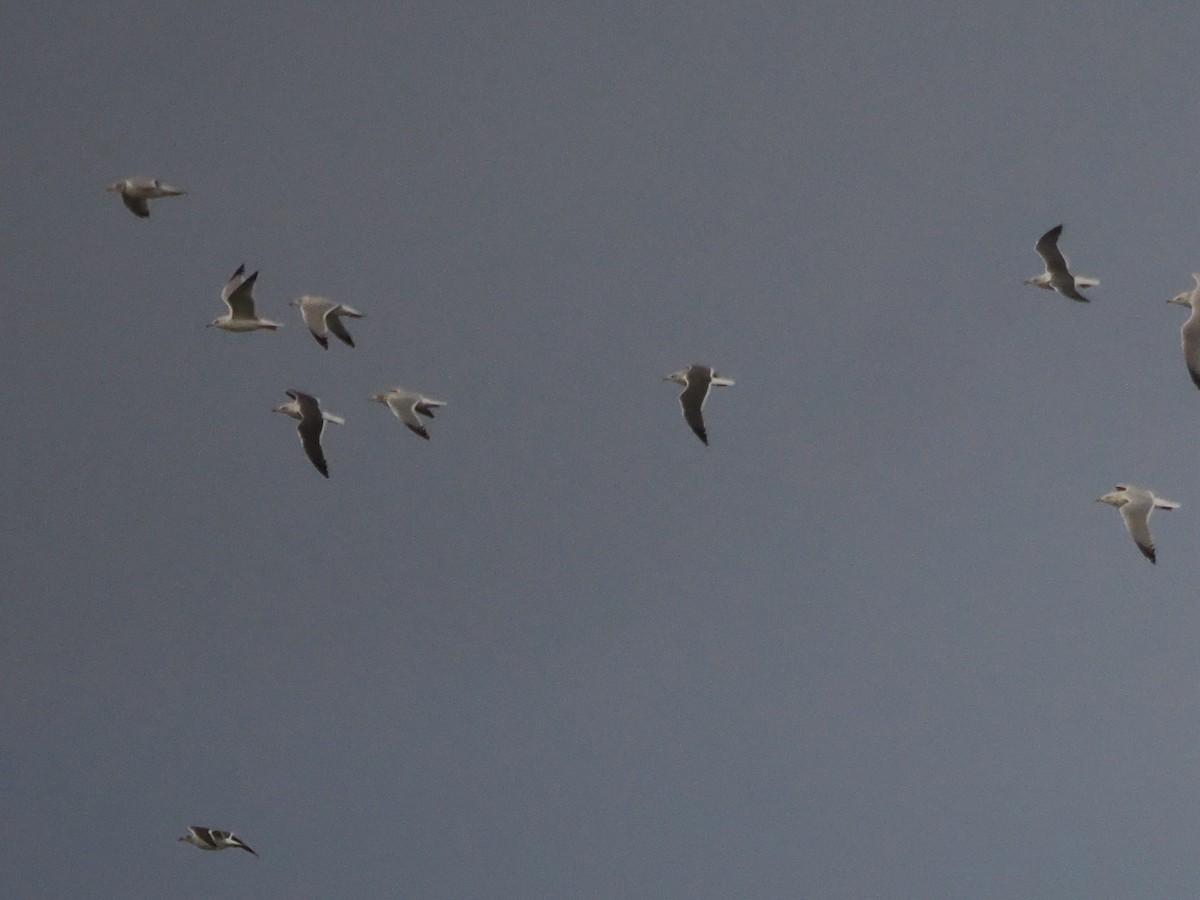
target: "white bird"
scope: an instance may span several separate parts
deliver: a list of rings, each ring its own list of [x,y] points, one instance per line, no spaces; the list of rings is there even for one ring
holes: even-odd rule
[[[274,408],[273,412],[285,414],[299,421],[298,432],[303,449],[317,470],[325,477],[329,477],[328,470],[321,442],[322,433],[326,421],[344,425],[344,419],[321,409],[318,398],[289,388],[285,393],[292,398],[291,402]]]
[[[186,835],[177,839],[182,842],[186,842],[208,851],[217,851],[230,848],[240,848],[256,856],[258,854],[239,838],[230,832],[198,826],[190,826]]]
[[[1054,290],[1071,299],[1081,302],[1089,302],[1088,298],[1079,293],[1078,288],[1099,286],[1100,282],[1095,278],[1073,275],[1069,270],[1069,262],[1059,249],[1057,243],[1064,226],[1060,224],[1046,232],[1037,242],[1035,249],[1044,262],[1045,270],[1040,274],[1023,282],[1047,290]]]
[[[684,418],[693,431],[707,447],[708,443],[702,412],[712,386],[732,386],[735,382],[730,379],[721,377],[711,367],[694,364],[689,367],[665,376],[663,380],[677,383],[685,387],[679,397]]]
[[[1192,291],[1181,293],[1166,302],[1191,308],[1191,314],[1181,327],[1181,341],[1186,366],[1194,384],[1200,389],[1200,273],[1192,273],[1197,286]]]
[[[1114,491],[1098,498],[1096,502],[1101,502],[1115,507],[1119,509],[1127,529],[1141,553],[1153,563],[1156,563],[1156,554],[1148,523],[1154,509],[1170,510],[1179,508],[1179,503],[1156,496],[1150,491],[1126,485],[1117,485]]]
[[[165,184],[155,178],[136,176],[118,181],[106,188],[106,192],[119,192],[127,208],[140,218],[147,218],[150,214],[148,200],[182,195],[186,192]]]
[[[280,323],[258,318],[255,312],[253,293],[253,287],[258,276],[257,270],[248,277],[244,275],[244,264],[237,268],[222,291],[222,298],[230,312],[207,324],[232,332],[246,332],[261,329],[275,330],[281,327]]]
[[[425,416],[431,419],[434,417],[433,409],[447,405],[442,401],[430,399],[418,393],[409,391],[401,387],[396,387],[372,396],[369,401],[384,403],[390,408],[396,417],[402,421],[404,425],[424,439],[429,440],[429,434],[417,414]]]
[[[290,302],[290,305],[299,307],[303,319],[315,339],[323,348],[328,349],[327,331],[332,333],[344,343],[353,348],[355,343],[339,318],[346,317],[358,319],[363,318],[363,314],[354,308],[319,297],[306,295]]]

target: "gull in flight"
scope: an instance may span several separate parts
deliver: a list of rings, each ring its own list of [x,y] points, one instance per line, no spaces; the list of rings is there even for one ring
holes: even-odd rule
[[[182,195],[186,192],[165,184],[155,178],[136,176],[118,181],[106,188],[106,192],[119,192],[127,208],[140,218],[147,218],[150,214],[148,200]]]
[[[327,331],[332,333],[344,343],[353,348],[356,344],[340,320],[342,316],[357,319],[363,318],[363,314],[352,307],[330,301],[324,298],[306,295],[290,302],[290,305],[299,307],[303,319],[315,339],[323,348],[328,349]]]
[[[230,332],[246,332],[261,329],[275,330],[280,327],[280,323],[258,318],[255,311],[252,293],[254,284],[258,275],[257,271],[246,277],[244,264],[237,268],[222,291],[222,299],[229,308],[229,313],[210,322],[209,327],[214,326]]]
[[[720,377],[711,367],[694,364],[689,367],[665,376],[663,380],[678,383],[684,387],[679,398],[684,418],[693,431],[706,446],[708,445],[707,434],[702,415],[702,411],[712,386],[732,386],[735,382],[731,379]]]
[[[1181,293],[1166,302],[1170,304],[1177,304],[1191,309],[1191,314],[1181,327],[1181,338],[1185,364],[1195,385],[1200,389],[1200,273],[1194,273],[1193,277],[1197,286],[1192,291]]]
[[[292,398],[291,402],[274,408],[273,412],[285,414],[299,421],[298,432],[303,449],[320,474],[328,478],[328,470],[321,442],[321,438],[326,420],[338,424],[344,424],[344,419],[321,409],[317,398],[290,388],[285,393]]]
[[[1047,290],[1054,290],[1071,299],[1081,302],[1089,302],[1088,298],[1079,293],[1078,288],[1098,286],[1100,282],[1095,278],[1071,275],[1068,260],[1059,249],[1057,243],[1064,226],[1060,224],[1046,232],[1037,242],[1034,249],[1044,262],[1045,268],[1044,272],[1023,282]]]
[[[257,856],[255,852],[239,838],[230,832],[198,826],[191,826],[188,830],[188,834],[177,839],[208,851],[217,851],[229,848],[239,848]]]
[[[384,403],[390,408],[396,417],[402,421],[404,425],[424,439],[429,440],[429,434],[417,414],[425,416],[431,419],[434,417],[434,408],[446,406],[444,402],[428,398],[418,393],[409,391],[401,387],[397,387],[372,396],[369,401]]]
[[[1152,563],[1156,563],[1156,554],[1148,523],[1150,517],[1154,509],[1177,509],[1181,504],[1157,496],[1147,490],[1125,485],[1117,485],[1114,491],[1098,498],[1097,502],[1105,503],[1119,509],[1127,529],[1141,553]]]

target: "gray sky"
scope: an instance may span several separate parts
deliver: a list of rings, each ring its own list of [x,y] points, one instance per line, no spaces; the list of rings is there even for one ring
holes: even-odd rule
[[[1200,12],[1186,4],[823,4],[554,4],[399,4],[352,14],[327,6],[9,4],[0,27],[0,156],[9,221],[0,284],[8,313],[0,361],[5,539],[0,546],[0,894],[51,897],[413,898],[1194,897],[1200,894],[1199,499],[1195,467],[1200,401],[1179,357],[1180,308],[1164,305],[1200,267],[1195,189],[1200,127]],[[1059,221],[1073,264],[1103,281],[1088,308],[1020,284],[1040,270],[1034,240]],[[1128,479],[1184,504],[1153,519],[1160,565],[1145,562],[1099,495]],[[327,433],[328,482],[304,459],[291,421],[269,413],[290,386],[316,394],[348,423]],[[209,329],[225,279],[240,262],[257,271],[260,312],[287,323],[277,334],[232,335]],[[696,360],[738,380],[708,403],[709,449],[688,432],[665,374]],[[357,306],[356,348],[319,349],[285,302],[308,292]],[[398,383],[447,401],[423,443],[367,396]],[[138,221],[103,186],[128,174],[152,174],[190,191]],[[235,830],[262,855],[205,854],[174,841],[191,823]]]

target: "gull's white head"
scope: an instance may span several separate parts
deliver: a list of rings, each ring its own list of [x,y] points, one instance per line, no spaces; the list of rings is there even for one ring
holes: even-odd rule
[[[1165,302],[1172,304],[1183,306],[1189,308],[1193,308],[1193,292],[1184,292],[1186,293],[1181,293]]]
[[[1124,485],[1117,485],[1114,491],[1100,497],[1096,499],[1096,502],[1101,502],[1119,508],[1129,502],[1128,491],[1128,487]]]
[[[683,369],[665,376],[662,380],[667,381],[674,382],[686,387],[688,384],[688,369]]]
[[[368,398],[369,402],[387,403],[387,399],[391,392],[386,390],[385,392],[381,392]]]
[[[105,188],[105,192],[121,192],[125,189],[127,181],[123,179],[115,182]]]

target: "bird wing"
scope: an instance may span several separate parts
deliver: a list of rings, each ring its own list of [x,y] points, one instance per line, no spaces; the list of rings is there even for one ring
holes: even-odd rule
[[[221,295],[222,301],[228,303],[229,298],[237,288],[245,279],[244,273],[246,268],[243,263],[234,272],[223,289]]]
[[[1040,238],[1035,246],[1035,250],[1043,260],[1047,270],[1052,276],[1060,277],[1069,277],[1067,260],[1059,249],[1057,243],[1064,226],[1060,224],[1049,230]]]
[[[190,826],[189,831],[199,840],[211,849],[217,849],[217,842],[216,838],[220,836],[221,832],[201,826]]]
[[[234,319],[256,319],[252,291],[258,275],[257,271],[238,283],[234,289],[224,299]]]
[[[361,318],[362,316],[348,307],[344,307],[339,304],[329,309],[325,316],[325,323],[330,331],[344,343],[351,347],[355,346],[354,342],[341,320],[341,315],[348,315],[353,318]]]
[[[301,299],[300,308],[303,320],[313,336],[322,347],[328,350],[328,340],[326,336],[327,314],[333,305],[317,298],[306,297]]]
[[[302,446],[307,456],[323,477],[329,478],[328,470],[321,442],[321,438],[326,420],[317,400],[310,395],[294,390],[287,390],[287,394],[295,399],[300,406],[301,418],[297,429]]]
[[[1153,508],[1153,499],[1149,496],[1135,496],[1120,508],[1121,515],[1128,530],[1138,548],[1146,558],[1155,564],[1156,560],[1155,550],[1148,523],[1149,518]]]
[[[711,387],[711,372],[699,367],[692,367],[688,374],[688,384],[681,393],[679,398],[684,418],[693,431],[705,445],[709,444],[702,415],[702,411]]]
[[[397,417],[411,430],[423,438],[429,441],[429,434],[418,417],[415,410],[419,398],[408,395],[395,395],[388,398],[387,403]]]
[[[126,192],[122,192],[121,197],[126,207],[137,216],[141,218],[147,218],[150,214],[149,206],[146,197],[133,196]]]
[[[441,401],[431,400],[427,398],[422,398],[414,407],[416,412],[431,419],[435,418],[433,409],[447,405]]]

